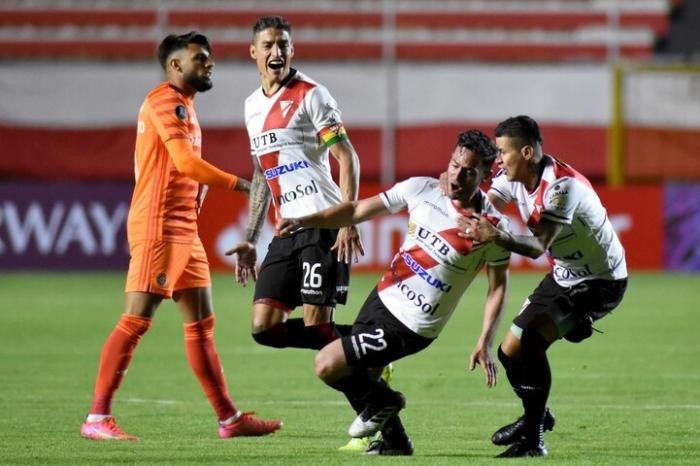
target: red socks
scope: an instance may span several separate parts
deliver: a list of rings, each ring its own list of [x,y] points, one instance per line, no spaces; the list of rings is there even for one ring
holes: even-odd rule
[[[97,378],[90,414],[111,414],[111,405],[114,395],[125,375],[134,351],[140,340],[141,336],[147,332],[151,325],[151,319],[134,315],[122,314],[121,318],[104,344],[101,353]]]
[[[151,319],[133,315],[123,314],[112,332],[105,342],[101,353],[96,385],[90,414],[111,414],[111,406],[114,395],[125,375],[135,349],[141,338],[151,326]],[[206,395],[220,420],[228,419],[236,414],[237,410],[229,395],[226,381],[213,338],[214,315],[200,321],[184,324],[185,347],[188,360]]]
[[[219,420],[225,420],[235,415],[237,410],[230,397],[220,361],[214,342],[213,333],[215,317],[212,315],[202,320],[184,324],[184,333],[186,354],[191,367],[198,379],[210,403],[216,412]]]

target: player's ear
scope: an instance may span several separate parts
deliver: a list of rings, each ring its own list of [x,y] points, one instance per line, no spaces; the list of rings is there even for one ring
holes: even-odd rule
[[[255,44],[253,43],[252,42],[249,49],[250,57],[255,60],[256,59],[256,55]]]
[[[535,150],[533,146],[528,144],[525,144],[521,149],[521,154],[524,159],[529,161],[529,160],[533,159],[535,154]]]
[[[182,72],[182,68],[180,60],[177,58],[173,57],[169,59],[168,63],[168,67],[178,72]]]

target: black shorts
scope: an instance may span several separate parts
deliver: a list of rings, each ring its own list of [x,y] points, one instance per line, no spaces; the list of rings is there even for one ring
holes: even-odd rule
[[[320,306],[333,306],[346,303],[349,280],[349,265],[344,262],[338,262],[336,251],[330,251],[336,239],[338,230],[320,229],[305,229],[286,237],[273,237],[256,282],[254,298],[255,301],[266,299],[277,301],[282,306],[291,309],[303,304],[310,304]]]
[[[431,344],[434,340],[420,335],[411,330],[398,320],[382,303],[375,288],[368,297],[360,311],[352,327],[351,334],[341,338],[346,359],[351,367],[371,368],[384,366],[405,356],[419,352]]]
[[[580,341],[591,335],[586,333],[592,323],[608,314],[619,305],[624,295],[627,284],[627,279],[611,280],[588,280],[571,287],[563,287],[556,283],[551,274],[548,274],[528,298],[519,315],[514,318],[514,324],[521,329],[537,329],[545,322],[553,322],[558,330],[558,338],[566,337],[571,341]],[[584,337],[580,338],[574,335],[584,330]]]

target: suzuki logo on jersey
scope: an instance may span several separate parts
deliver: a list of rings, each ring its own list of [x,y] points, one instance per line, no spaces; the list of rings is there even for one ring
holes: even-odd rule
[[[281,206],[287,203],[292,202],[305,197],[319,193],[319,190],[315,180],[311,180],[311,183],[307,185],[297,184],[293,190],[283,193],[276,198],[278,206]]]
[[[425,228],[419,226],[417,232],[417,237],[425,241],[432,246],[432,248],[440,254],[446,256],[450,252],[450,248],[445,241],[436,234]]]
[[[443,282],[437,278],[433,277],[419,264],[407,253],[402,253],[401,255],[404,261],[414,273],[425,281],[431,286],[439,290],[447,293],[452,289],[451,285]]]
[[[278,177],[284,174],[293,172],[297,170],[308,168],[311,166],[307,161],[295,161],[288,164],[280,165],[267,169],[264,173],[266,180],[270,180]]]

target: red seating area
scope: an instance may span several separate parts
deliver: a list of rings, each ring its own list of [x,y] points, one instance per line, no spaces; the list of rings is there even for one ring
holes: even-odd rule
[[[653,9],[634,9],[630,1],[620,13],[615,27],[607,12],[593,8],[573,10],[565,8],[566,1],[559,10],[508,10],[468,9],[450,11],[426,10],[402,10],[400,1],[393,17],[396,58],[403,60],[553,61],[566,60],[604,60],[608,54],[613,36],[619,37],[619,55],[631,58],[647,58],[652,53],[655,37],[666,35],[669,25],[668,13],[677,0],[661,2],[666,7]],[[150,59],[162,30],[173,31],[196,28],[210,35],[215,44],[217,59],[245,59],[248,55],[248,36],[250,27],[258,17],[269,12],[264,10],[206,9],[137,10],[115,9],[18,9],[0,9],[0,58],[35,58]],[[274,10],[289,19],[296,31],[304,31],[303,38],[297,40],[300,59],[316,60],[345,59],[378,60],[383,58],[386,49],[381,39],[386,16],[380,9],[363,11],[309,10]],[[343,38],[334,40],[333,31],[343,29]],[[445,33],[455,35],[455,40],[445,40]]]

